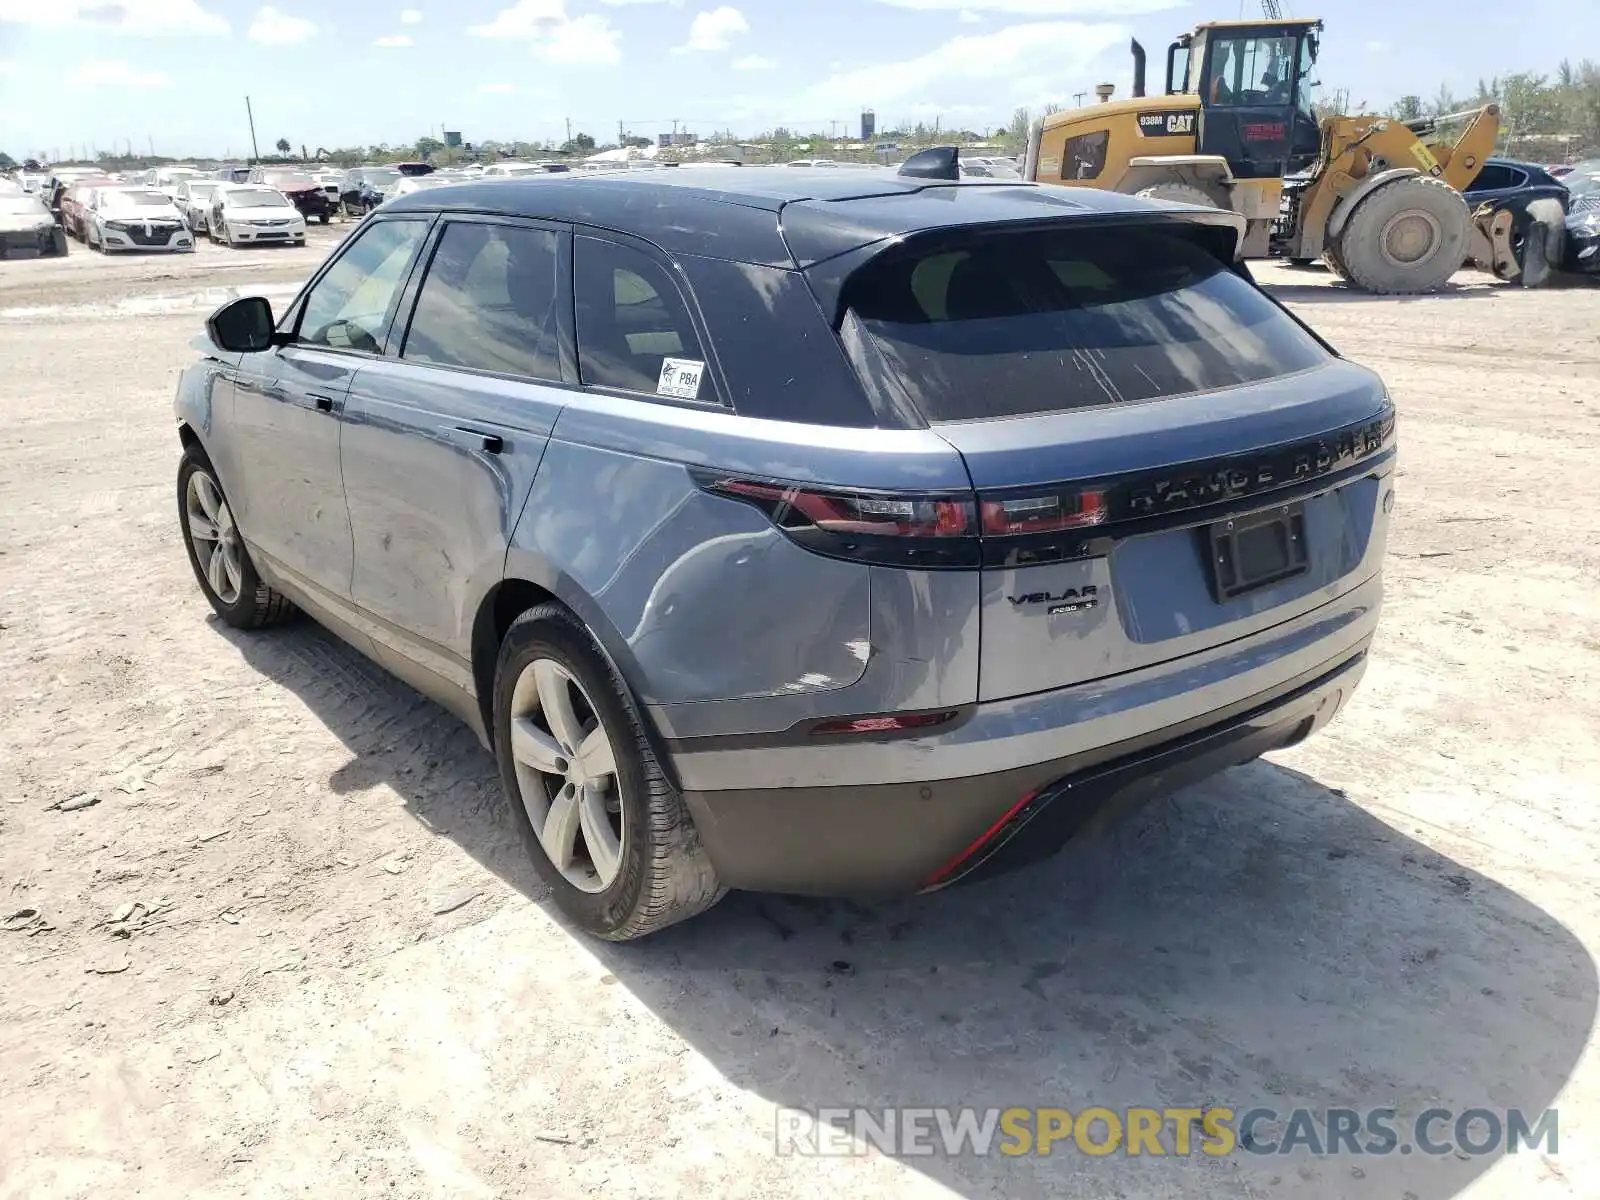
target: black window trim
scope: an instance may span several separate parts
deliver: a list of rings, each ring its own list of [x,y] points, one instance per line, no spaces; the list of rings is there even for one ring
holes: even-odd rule
[[[695,333],[715,393],[713,397],[688,399],[608,385],[583,382],[579,358],[577,387],[584,392],[701,411],[735,412],[735,407],[724,398],[730,395],[705,319],[686,274],[672,256],[645,239],[608,228],[574,223],[569,252],[568,276],[569,280],[568,298],[574,335],[577,329],[576,306],[576,255],[579,238],[611,243],[638,251],[662,268],[677,291]]]
[[[424,250],[429,244],[438,219],[436,213],[396,213],[370,217],[356,228],[303,287],[276,326],[282,349],[298,347],[355,358],[373,360],[383,356],[392,338],[400,301],[404,296]],[[426,224],[423,235],[404,272],[401,285],[397,290],[386,315],[378,354],[368,351],[308,344],[299,341],[299,328],[307,298],[329,271],[349,253],[371,226],[391,221],[416,221],[420,219]]]
[[[500,379],[539,386],[573,388],[579,387],[572,280],[572,227],[566,223],[538,218],[447,211],[438,213],[400,291],[381,357],[411,366],[435,371],[464,372],[478,377]],[[521,374],[403,358],[404,345],[409,336],[421,290],[447,227],[452,223],[495,225],[546,230],[557,234],[556,313],[559,380],[540,379]]]

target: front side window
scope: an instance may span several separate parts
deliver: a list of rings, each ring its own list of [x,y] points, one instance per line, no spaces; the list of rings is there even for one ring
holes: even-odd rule
[[[868,334],[864,347],[852,352],[862,376],[893,375],[929,422],[1005,417],[1150,400],[1249,383],[1314,367],[1328,358],[1315,339],[1248,282],[1182,232],[1134,227],[1094,231],[1033,231],[922,252],[892,252],[861,270],[847,285],[845,304]]]
[[[1259,106],[1286,105],[1290,99],[1294,76],[1296,40],[1293,36],[1275,37],[1234,37],[1212,41],[1204,97],[1213,106]]]
[[[402,353],[405,359],[554,381],[560,380],[556,317],[558,298],[558,235],[551,230],[477,223],[450,223],[445,229],[422,284]]]
[[[576,238],[574,288],[580,370],[585,384],[709,401],[715,400],[709,377],[702,370],[705,357],[679,290],[660,264],[637,249],[593,238]],[[690,364],[688,368],[671,367],[675,377],[683,368],[695,373],[693,397],[665,372],[667,358]]]
[[[306,299],[298,324],[297,339],[300,343],[368,353],[381,353],[381,340],[391,310],[412,259],[428,230],[428,220],[389,220],[370,225],[313,286]]]

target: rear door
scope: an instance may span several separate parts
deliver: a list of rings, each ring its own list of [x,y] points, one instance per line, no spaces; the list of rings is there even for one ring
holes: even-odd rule
[[[1326,603],[1376,572],[1382,546],[1380,475],[1389,468],[1392,416],[1379,380],[1337,357],[1176,223],[1080,232],[1053,230],[906,245],[880,256],[847,284],[845,334],[866,379],[892,378],[965,461],[978,496],[983,542],[980,700],[1023,694],[1134,671],[1255,633]]]

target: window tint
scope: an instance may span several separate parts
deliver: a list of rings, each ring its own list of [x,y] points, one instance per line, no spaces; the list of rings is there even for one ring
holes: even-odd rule
[[[1482,166],[1477,176],[1466,190],[1474,192],[1503,189],[1514,186],[1513,174],[1510,168],[1499,164],[1490,163]]]
[[[1129,227],[1111,232],[1042,231],[974,242],[970,247],[899,255],[870,265],[849,282],[845,303],[870,335],[851,352],[864,380],[892,374],[931,422],[1009,416],[1140,401],[1236,385],[1305,369],[1326,360],[1326,353],[1311,336],[1248,282],[1180,233]]]
[[[558,235],[548,230],[475,223],[452,223],[446,227],[423,282],[402,355],[407,359],[551,380],[560,380],[556,327]]]
[[[645,254],[629,247],[581,236],[576,240],[574,286],[580,368],[584,383],[656,394],[664,357],[703,361],[704,356],[678,289],[662,267]],[[702,374],[696,399],[715,400],[710,379]]]
[[[366,228],[313,287],[305,302],[297,333],[301,343],[376,353],[381,352],[381,338],[393,302],[405,278],[407,268],[428,227],[428,220],[382,220]]]

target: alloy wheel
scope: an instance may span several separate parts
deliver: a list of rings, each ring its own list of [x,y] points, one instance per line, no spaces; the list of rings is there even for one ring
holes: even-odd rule
[[[201,566],[208,584],[222,605],[234,605],[240,597],[243,582],[242,549],[237,528],[228,505],[214,479],[204,471],[196,470],[190,475],[185,494],[186,521],[196,560]]]
[[[626,832],[622,817],[620,784],[611,737],[585,690],[567,667],[550,658],[535,658],[518,675],[511,702],[510,745],[521,801],[540,844],[550,861],[570,884],[586,893],[606,891],[621,871]]]

